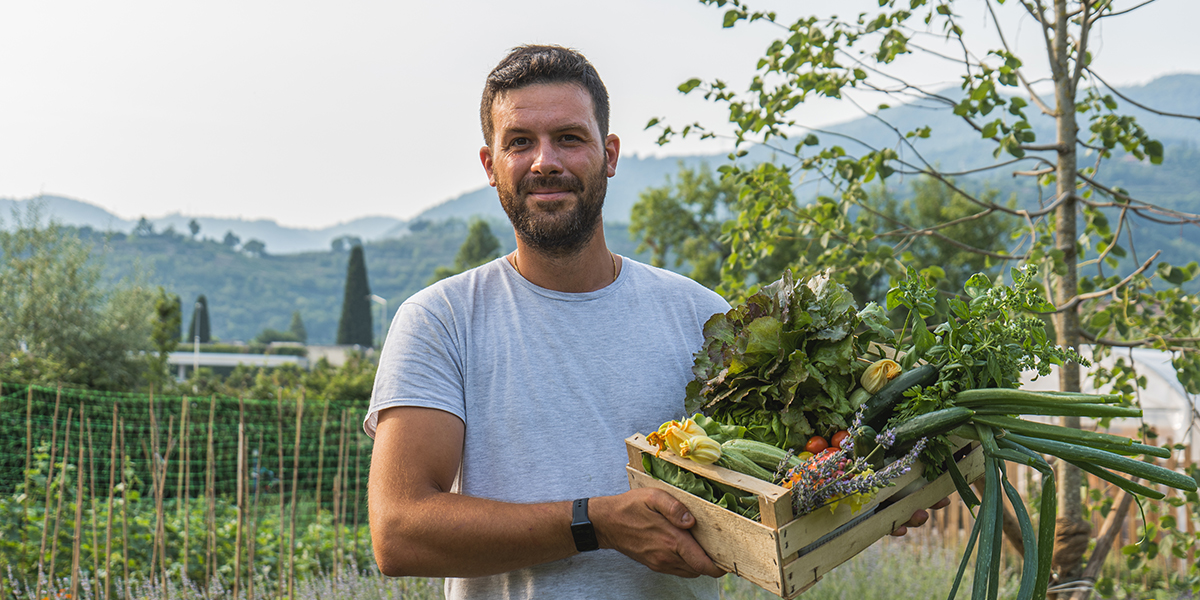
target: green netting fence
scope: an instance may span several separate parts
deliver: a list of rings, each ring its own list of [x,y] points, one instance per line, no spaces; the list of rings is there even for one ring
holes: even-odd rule
[[[75,593],[81,579],[99,585],[107,598],[129,598],[131,587],[145,582],[231,589],[251,597],[287,596],[299,578],[373,569],[366,509],[366,483],[372,442],[361,430],[365,401],[159,396],[8,384],[0,384],[0,597],[15,586],[37,587],[37,598]]]

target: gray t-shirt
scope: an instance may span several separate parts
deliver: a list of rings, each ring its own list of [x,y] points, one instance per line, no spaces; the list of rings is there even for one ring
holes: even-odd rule
[[[373,437],[379,410],[396,405],[438,408],[458,416],[466,424],[463,463],[454,491],[468,495],[516,503],[536,503],[617,494],[627,490],[625,438],[637,432],[648,433],[667,420],[683,417],[684,386],[690,379],[694,352],[702,346],[702,326],[711,315],[729,309],[719,295],[684,277],[625,258],[618,279],[601,290],[576,295],[539,288],[519,275],[503,257],[476,269],[442,281],[412,296],[398,309],[385,344],[364,429]],[[716,583],[712,578],[685,579],[656,573],[614,550],[601,550],[495,576],[446,580],[447,598],[664,599],[717,598]]]

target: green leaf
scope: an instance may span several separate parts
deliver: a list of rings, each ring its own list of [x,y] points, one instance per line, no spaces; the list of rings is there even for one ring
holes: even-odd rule
[[[702,83],[700,79],[696,78],[692,78],[687,81],[679,86],[678,85],[678,90],[684,93],[688,93],[697,87]]]

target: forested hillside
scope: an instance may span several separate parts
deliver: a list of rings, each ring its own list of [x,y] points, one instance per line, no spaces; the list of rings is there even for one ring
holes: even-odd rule
[[[138,277],[151,284],[163,285],[167,292],[181,296],[186,324],[193,304],[198,294],[206,294],[213,336],[224,341],[239,340],[248,341],[265,328],[287,330],[293,311],[300,311],[311,344],[333,344],[337,330],[349,251],[329,251],[279,255],[252,255],[210,240],[198,241],[174,232],[147,235],[101,234],[84,228],[79,234],[96,245],[95,257],[104,262],[106,274],[111,278]],[[371,292],[388,300],[389,317],[403,300],[424,287],[437,267],[453,265],[456,254],[467,234],[467,222],[457,219],[414,223],[411,234],[402,237],[363,244]],[[622,255],[633,256],[636,245],[630,241],[626,225],[607,225],[605,234],[611,248]],[[500,240],[504,254],[515,248],[513,232],[507,223],[493,222],[490,229]],[[375,304],[372,317],[379,319],[379,307]]]

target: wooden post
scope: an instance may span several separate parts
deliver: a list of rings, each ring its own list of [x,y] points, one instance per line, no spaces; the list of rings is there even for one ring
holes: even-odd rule
[[[191,450],[190,437],[190,428],[187,422],[190,402],[187,396],[183,396],[183,410],[181,415],[180,440],[181,453],[180,462],[180,471],[187,474],[183,478],[182,494],[177,501],[178,505],[182,506],[184,531],[183,538],[181,584],[185,590],[189,581],[188,570],[190,550],[190,516],[191,512],[190,493],[190,454]]]
[[[283,476],[284,463],[283,448],[284,441],[283,432],[283,416],[282,389],[278,389],[277,394],[277,442],[278,464],[277,478],[279,482],[279,520],[278,529],[279,543],[277,563],[279,577],[276,589],[276,594],[281,597],[287,579],[283,567],[283,558],[285,551],[285,537],[283,533],[283,527],[285,516],[285,488]]]
[[[56,593],[54,589],[54,580],[55,568],[58,545],[58,536],[64,497],[65,495],[64,486],[68,483],[66,476],[69,456],[70,430],[73,412],[73,408],[69,408],[64,433],[64,441],[63,466],[59,475],[60,480],[57,489],[58,499],[56,506],[54,519],[55,519],[51,543],[51,552],[48,573],[51,583],[51,592]]]
[[[94,448],[92,432],[91,419],[87,419],[87,426],[88,450],[89,474],[89,480],[91,507],[92,558],[93,570],[93,579],[99,574],[98,538],[96,516],[97,508],[96,504],[97,500],[95,485],[96,476],[95,472],[94,455]]]
[[[1177,452],[1173,447],[1175,442],[1169,437],[1167,439],[1167,446],[1172,448],[1170,457],[1167,460],[1166,468],[1173,471],[1178,467]],[[1164,571],[1169,573],[1173,566],[1173,555],[1169,552],[1160,552],[1159,554]],[[1175,495],[1175,489],[1166,485],[1166,495],[1163,502],[1167,514],[1178,514],[1178,511],[1172,509],[1167,501]],[[1175,527],[1178,529],[1178,522]]]
[[[235,527],[235,548],[233,600],[237,600],[239,596],[241,576],[242,531],[245,508],[244,502],[245,454],[245,437],[244,400],[239,396],[239,413],[238,434],[236,503],[237,519]]]
[[[205,580],[204,585],[205,589],[209,589],[216,575],[215,560],[215,476],[213,471],[214,465],[213,429],[215,413],[215,395],[211,395],[207,434],[206,471],[206,545]]]
[[[111,600],[111,566],[112,544],[113,502],[115,494],[115,477],[117,461],[118,409],[117,402],[113,402],[112,430],[110,444],[110,476],[108,490],[106,535],[105,554],[105,587],[104,600]]]
[[[325,444],[325,439],[329,402],[327,399],[324,404],[319,432],[319,444],[317,468],[316,503],[316,521],[320,524],[322,505],[323,477],[323,471]]]
[[[76,502],[72,551],[71,582],[70,598],[78,599],[79,576],[81,557],[81,548],[84,482],[85,477],[84,460],[85,449],[84,445],[85,411],[84,406],[81,402],[80,407],[78,434],[78,444]]]
[[[258,447],[256,455],[255,489],[251,509],[251,527],[248,551],[249,574],[248,589],[248,600],[254,600],[255,572],[255,555],[258,515],[258,504],[260,491],[263,485],[260,466],[263,453],[263,435],[260,430]]]
[[[120,427],[121,469],[122,503],[122,544],[123,582],[124,600],[130,600],[130,594],[128,544],[128,485],[124,463],[127,456],[124,433],[125,429],[123,418],[121,420]]]
[[[61,386],[59,386],[56,396],[55,407],[52,419],[52,435],[49,462],[45,487],[45,503],[43,515],[43,522],[41,540],[38,557],[38,569],[39,577],[36,587],[36,598],[42,598],[41,577],[43,570],[45,555],[47,532],[49,525],[51,498],[50,492],[54,475],[57,440],[57,425],[61,396]]]
[[[178,470],[176,490],[177,503],[176,510],[176,515],[177,519],[182,518],[185,511],[185,502],[178,502],[179,495],[184,486],[188,448],[187,422],[189,402],[187,396],[181,396],[181,417],[179,430],[180,448],[181,453]],[[183,574],[186,578],[186,567]],[[186,543],[184,555],[186,556]]]
[[[357,432],[350,438],[354,441],[355,451],[355,465],[354,520],[353,519],[354,531],[353,550],[354,562],[357,571],[360,572],[358,552],[359,550],[358,540],[359,532],[360,484],[360,461],[362,444]],[[357,424],[358,419],[352,415],[352,423]]]
[[[156,467],[159,471],[158,481],[159,487],[156,499],[157,528],[156,537],[159,543],[161,579],[162,585],[161,589],[162,597],[166,600],[168,593],[168,588],[166,546],[165,515],[164,504],[166,479],[169,467],[169,457],[175,443],[173,432],[173,415],[170,415],[168,426],[168,440],[161,459],[161,465]]]
[[[296,427],[294,447],[291,495],[291,508],[289,542],[289,553],[288,586],[289,598],[294,598],[294,580],[295,572],[294,568],[295,534],[298,478],[299,471],[298,464],[299,460],[303,407],[305,394],[302,389],[296,403]]]

